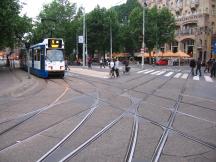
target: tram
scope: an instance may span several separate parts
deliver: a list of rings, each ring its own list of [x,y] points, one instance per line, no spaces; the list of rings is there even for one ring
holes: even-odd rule
[[[21,57],[22,61],[21,62],[21,67],[23,67],[26,71],[29,63],[30,71],[31,73],[39,77],[46,78],[50,76],[58,76],[62,78],[64,77],[65,68],[64,53],[64,44],[63,39],[59,38],[47,38],[41,43],[39,43],[30,47],[29,51],[29,55],[24,52],[23,53]]]

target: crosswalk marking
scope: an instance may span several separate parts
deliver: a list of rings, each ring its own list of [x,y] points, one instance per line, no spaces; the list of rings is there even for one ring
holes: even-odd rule
[[[162,71],[156,74],[157,75],[161,75],[165,73],[167,71]]]
[[[158,70],[160,69],[156,70],[158,69],[144,69],[146,70],[142,70],[137,72],[138,74],[142,73],[154,75],[158,75],[156,76],[162,75],[166,77],[170,77],[170,76],[174,75],[173,78],[186,79],[189,77],[189,73],[191,72],[186,73],[188,72],[186,71],[183,72],[185,73],[177,72],[176,75],[174,71]],[[214,81],[210,76],[204,75],[204,78],[206,82],[210,82],[213,83]],[[201,80],[199,79],[204,80],[200,78],[203,78],[199,76],[193,76],[192,79],[196,81],[197,81]]]
[[[150,73],[156,70],[152,70],[144,72],[146,74]]]
[[[189,74],[185,73],[184,73],[181,78],[186,79],[187,79]]]
[[[149,70],[151,69],[144,69],[146,70],[142,70],[137,72],[138,74]]]
[[[194,75],[193,80],[199,80],[199,76],[195,76]]]
[[[157,75],[155,74],[162,72],[160,71],[156,71],[150,74],[155,75]]]
[[[164,75],[164,76],[168,77],[172,75],[174,72],[170,72]]]
[[[178,73],[173,77],[175,78],[179,78],[182,74],[183,73]]]
[[[205,80],[208,82],[213,82],[213,79],[209,76],[204,76]]]

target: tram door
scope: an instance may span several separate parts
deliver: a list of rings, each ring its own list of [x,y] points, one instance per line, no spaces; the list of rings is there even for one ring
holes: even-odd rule
[[[45,70],[45,46],[41,46],[41,70]]]

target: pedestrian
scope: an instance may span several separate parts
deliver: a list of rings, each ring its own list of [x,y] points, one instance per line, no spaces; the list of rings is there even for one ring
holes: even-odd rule
[[[70,70],[68,63],[68,60],[66,58],[65,63],[65,70]]]
[[[212,66],[212,59],[211,58],[206,62],[204,72],[204,74],[207,70],[208,74],[211,70]]]
[[[91,64],[92,66],[92,58],[90,56],[88,59],[88,68],[92,69],[90,68],[92,68]]]
[[[102,58],[100,60],[100,68],[102,68],[102,66],[105,68],[104,62]]]
[[[191,73],[194,77],[194,68],[196,67],[196,63],[194,59],[193,59],[190,61]]]
[[[196,76],[198,74],[198,70],[200,75],[198,76],[201,76],[201,66],[202,66],[201,62],[201,58],[198,58],[196,65]]]
[[[119,77],[119,62],[118,57],[115,61],[115,69],[116,77]]]
[[[115,68],[115,64],[113,60],[114,59],[111,59],[110,64],[110,74],[111,78],[114,77],[115,79],[115,73],[114,75]]]
[[[211,75],[209,76],[213,77],[216,77],[216,60],[214,58],[212,62]]]

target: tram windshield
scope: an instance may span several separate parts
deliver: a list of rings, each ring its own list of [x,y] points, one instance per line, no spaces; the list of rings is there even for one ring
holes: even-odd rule
[[[46,58],[50,61],[63,61],[64,60],[63,51],[61,50],[57,50],[51,49],[53,50],[47,50],[47,53]]]

